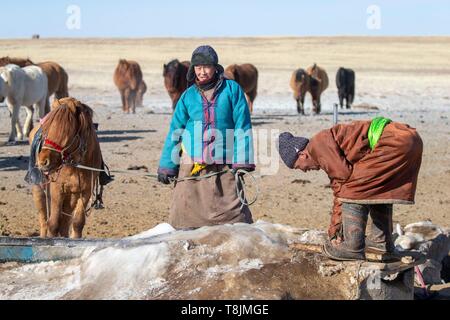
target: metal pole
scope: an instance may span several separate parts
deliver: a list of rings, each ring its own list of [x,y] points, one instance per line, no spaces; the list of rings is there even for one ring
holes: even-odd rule
[[[334,104],[333,113],[333,123],[335,126],[338,122],[338,104]]]

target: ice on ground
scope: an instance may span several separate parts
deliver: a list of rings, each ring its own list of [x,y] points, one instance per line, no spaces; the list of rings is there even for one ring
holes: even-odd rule
[[[87,252],[81,257],[73,260],[21,265],[3,269],[0,273],[0,299],[136,299],[155,298],[167,291],[168,282],[179,277],[197,279],[242,273],[251,270],[258,270],[267,264],[279,262],[288,259],[288,241],[298,236],[302,232],[295,228],[259,221],[253,225],[241,224],[207,227],[189,231],[177,231],[168,224],[161,224],[152,229],[131,237],[125,238],[120,246],[114,246]],[[144,241],[158,239],[154,244]],[[193,291],[195,287],[188,290]]]
[[[278,299],[284,296],[294,296],[298,298],[334,299],[345,298],[349,287],[358,284],[346,282],[345,272],[339,272],[346,266],[330,266],[328,260],[319,254],[310,253],[300,254],[290,249],[288,245],[298,242],[313,244],[322,244],[327,234],[322,231],[303,229],[261,221],[250,225],[242,223],[201,228],[187,231],[177,231],[167,224],[163,224],[133,237],[126,238],[114,245],[104,248],[90,248],[80,257],[72,260],[25,264],[12,263],[0,265],[0,299],[238,299],[243,297],[259,299]],[[439,237],[422,243],[418,250],[424,250],[423,243],[431,243],[426,252],[430,255],[424,276],[436,277],[436,262],[442,261],[435,256],[446,250],[440,244],[448,245],[448,233],[444,242]],[[440,228],[426,224],[427,230],[437,230]]]

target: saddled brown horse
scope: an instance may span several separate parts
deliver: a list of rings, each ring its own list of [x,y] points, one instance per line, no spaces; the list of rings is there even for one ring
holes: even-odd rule
[[[43,185],[33,185],[32,192],[35,204],[39,212],[40,230],[41,237],[64,237],[81,238],[90,198],[98,182],[98,172],[77,168],[75,164],[101,169],[102,159],[100,147],[92,120],[93,112],[91,108],[73,98],[65,98],[54,101],[51,113],[49,113],[42,125],[42,146],[37,156],[36,165],[46,176],[48,181]],[[30,143],[32,142],[38,128],[35,128],[30,136]]]
[[[167,64],[164,64],[163,69],[164,84],[172,101],[172,108],[174,112],[177,102],[182,94],[187,88],[190,84],[188,82],[186,78],[187,73],[190,66],[190,61],[185,61],[181,62],[176,59],[171,61]]]
[[[120,93],[122,101],[122,107],[124,112],[129,113],[136,113],[136,101],[138,93],[139,88],[143,80],[143,76],[141,68],[139,64],[135,61],[120,59],[114,73],[114,82]]]
[[[323,69],[315,64],[306,70],[302,69],[299,69],[293,72],[290,82],[291,89],[294,91],[294,98],[297,102],[297,110],[299,114],[304,114],[304,101],[306,93],[309,92],[311,93],[313,104],[313,109],[314,113],[319,114],[321,110],[321,103],[320,99],[322,92],[326,90],[328,86],[329,82],[327,74],[324,69]]]
[[[234,80],[239,83],[243,90],[246,96],[247,101],[249,106],[250,113],[254,112],[253,111],[253,103],[257,95],[258,75],[258,70],[254,65],[250,64],[244,64],[240,65],[235,64],[228,66],[225,70],[225,76],[229,79]]]
[[[68,87],[68,80],[69,78],[67,72],[58,64],[54,62],[50,61],[38,63],[36,64],[28,58],[27,59],[17,58],[12,58],[7,56],[0,58],[0,67],[9,64],[13,64],[17,65],[22,68],[31,65],[35,65],[41,68],[46,75],[48,80],[48,97],[47,102],[45,108],[45,113],[50,112],[49,98],[54,94],[56,99],[60,99],[69,96]]]

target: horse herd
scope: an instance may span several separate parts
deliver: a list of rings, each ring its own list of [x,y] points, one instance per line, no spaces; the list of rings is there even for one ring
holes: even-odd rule
[[[43,118],[50,110],[50,96],[54,95],[56,100],[69,96],[68,87],[68,76],[65,70],[59,64],[50,61],[35,63],[28,59],[4,57],[0,59],[0,103],[5,99],[11,115],[11,128],[8,143],[14,143],[16,138],[20,140],[28,136],[33,127],[33,112],[38,109],[39,117]],[[136,113],[136,107],[143,106],[143,97],[147,90],[147,85],[143,78],[143,73],[138,62],[124,59],[120,59],[114,73],[113,79],[121,97],[122,108],[125,113]],[[294,93],[298,113],[304,115],[305,113],[304,105],[306,93],[311,93],[313,105],[313,112],[318,115],[321,111],[321,94],[329,87],[329,80],[326,71],[315,63],[305,70],[301,68],[294,71],[291,77],[290,86]],[[188,83],[186,76],[191,62],[174,59],[163,66],[164,85],[172,101],[172,110],[174,110],[181,95],[192,83]],[[253,112],[253,103],[257,95],[258,79],[258,70],[253,64],[232,64],[225,69],[225,77],[234,80],[240,84],[245,94],[251,112]],[[345,101],[347,109],[351,107],[355,93],[355,74],[353,70],[340,67],[336,73],[336,82],[340,105],[342,109]],[[19,121],[19,111],[21,106],[26,107],[27,115],[23,131]]]
[[[146,91],[147,87],[143,79],[142,71],[138,62],[129,60],[121,59],[116,68],[114,75],[114,81],[121,95],[123,111],[129,113],[130,111],[134,113],[136,106],[142,105],[143,96]],[[183,92],[191,85],[186,78],[190,64],[189,60],[180,62],[177,58],[163,65],[164,85],[172,101],[172,110],[175,110],[176,105]],[[253,109],[253,103],[257,94],[258,70],[251,64],[244,64],[240,65],[234,64],[229,66],[225,70],[225,76],[239,83],[243,89],[251,112]]]
[[[313,103],[313,112],[317,114],[321,111],[320,95],[328,88],[329,83],[328,76],[325,70],[316,64],[304,70],[300,68],[294,71],[291,78],[290,86],[294,93],[294,98],[297,103],[297,109],[298,113],[304,115],[304,103],[305,97],[308,92],[311,94]],[[143,78],[141,69],[139,65],[136,61],[126,61],[128,60],[120,60],[115,72],[114,79],[116,85],[120,92],[122,99],[123,110],[126,112],[135,112],[135,106],[142,105],[143,95],[147,88]],[[187,73],[191,62],[175,59],[163,66],[164,85],[172,101],[172,109],[174,110],[179,99],[183,92],[191,85],[186,78]],[[225,77],[229,79],[234,80],[240,84],[245,94],[251,114],[253,111],[253,103],[257,95],[258,79],[258,69],[253,65],[248,63],[246,64],[232,64],[225,69]],[[336,83],[338,90],[339,101],[342,109],[345,101],[347,109],[351,108],[354,99],[355,91],[355,74],[353,70],[342,67],[338,69],[336,76]]]

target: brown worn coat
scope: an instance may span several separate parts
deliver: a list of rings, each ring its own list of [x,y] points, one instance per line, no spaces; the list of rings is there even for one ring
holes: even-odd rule
[[[326,172],[330,179],[335,198],[329,235],[333,236],[340,227],[341,219],[341,202],[368,204],[413,204],[422,157],[423,143],[415,129],[401,123],[393,122],[386,126],[378,143],[372,152],[369,146],[368,131],[371,121],[356,121],[349,124],[339,124],[327,130],[323,130],[313,137],[304,151],[308,156],[310,163],[302,163],[302,157],[297,161],[296,168],[306,171],[318,167]]]

